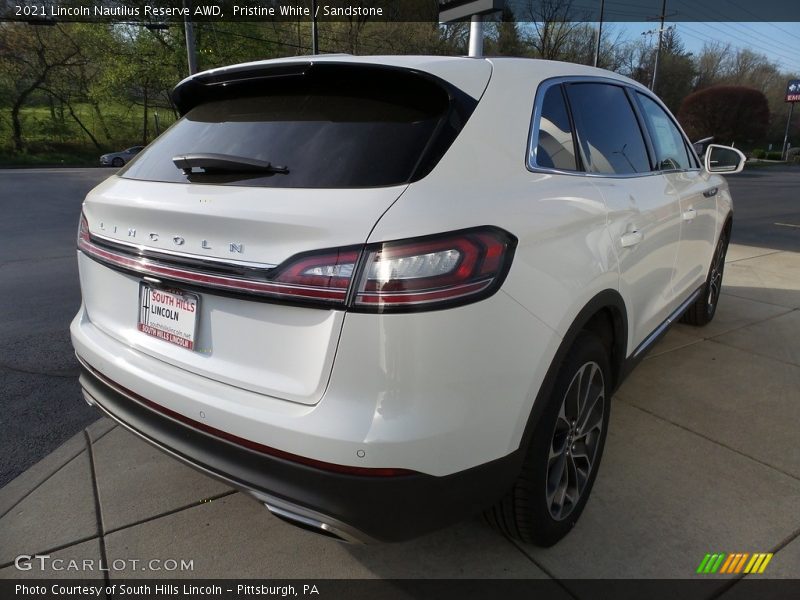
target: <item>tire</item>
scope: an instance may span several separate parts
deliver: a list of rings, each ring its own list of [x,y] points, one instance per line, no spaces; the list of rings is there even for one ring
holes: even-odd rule
[[[488,522],[513,538],[545,547],[551,546],[564,537],[576,524],[586,504],[597,474],[605,442],[610,409],[611,383],[608,352],[595,334],[581,331],[560,367],[553,388],[531,438],[519,477],[504,499],[484,514]],[[587,410],[579,411],[577,389],[590,401],[583,403]]]
[[[112,161],[112,166],[117,167],[121,167],[125,164],[123,159],[119,157],[115,157]]]
[[[701,295],[686,311],[681,317],[680,322],[694,326],[703,326],[709,323],[714,317],[718,304],[721,291],[725,262],[725,258],[729,241],[729,230],[726,226],[720,235],[711,263],[706,281]]]

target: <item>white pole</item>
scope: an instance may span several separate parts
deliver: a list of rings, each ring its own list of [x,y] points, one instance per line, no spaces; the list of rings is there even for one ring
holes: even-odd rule
[[[789,135],[792,117],[793,112],[794,102],[791,102],[790,105],[789,115],[787,121],[785,133],[782,150],[781,156],[783,161],[788,160],[789,139]]]
[[[483,19],[482,15],[472,15],[470,26],[469,49],[468,57],[483,57]]]

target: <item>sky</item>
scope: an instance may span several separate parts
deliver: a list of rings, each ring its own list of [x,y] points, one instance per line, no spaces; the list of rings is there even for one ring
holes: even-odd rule
[[[732,48],[749,49],[757,53],[765,55],[783,71],[800,76],[800,22],[683,22],[673,23],[665,22],[665,26],[675,26],[681,40],[689,52],[701,52],[704,42],[730,44]],[[658,30],[658,22],[616,22],[603,24],[613,31],[621,33],[626,39],[634,39],[642,37],[642,32]],[[652,35],[651,40],[657,39]]]
[[[800,76],[800,0],[550,0],[550,6],[559,6],[570,15],[586,22],[599,21],[602,6],[604,26],[621,33],[628,40],[641,39],[644,31],[657,31],[662,10],[665,14],[665,26],[675,26],[687,50],[694,53],[700,52],[705,42],[728,44],[735,49],[748,49],[764,55],[777,64],[782,71]],[[505,0],[519,21],[528,21],[531,15],[541,16],[548,3],[543,0]],[[657,36],[650,36],[651,41],[655,41]]]

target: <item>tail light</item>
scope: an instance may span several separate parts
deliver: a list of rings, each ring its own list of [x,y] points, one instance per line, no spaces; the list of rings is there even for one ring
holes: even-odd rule
[[[81,214],[78,231],[78,247],[80,248],[84,245],[90,243],[90,238],[88,222],[84,213],[82,212]]]
[[[517,239],[499,228],[484,227],[413,239],[309,252],[294,256],[275,268],[247,274],[202,270],[156,252],[136,253],[127,248],[111,245],[90,235],[87,219],[82,214],[78,234],[78,248],[90,257],[119,269],[188,285],[284,301],[342,308],[360,312],[404,312],[444,308],[477,301],[493,294],[501,285],[510,266]]]
[[[428,310],[473,302],[493,294],[501,285],[510,265],[516,243],[514,237],[499,228],[486,227],[405,241],[388,242],[368,246],[365,252],[352,306],[355,310],[373,312]]]

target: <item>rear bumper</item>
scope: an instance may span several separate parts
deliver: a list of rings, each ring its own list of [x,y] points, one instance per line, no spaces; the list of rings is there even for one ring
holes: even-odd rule
[[[79,357],[82,366],[80,382],[87,400],[139,437],[187,464],[246,492],[265,504],[277,516],[347,541],[403,541],[456,522],[477,513],[499,500],[510,487],[521,468],[522,454],[519,450],[497,460],[463,471],[441,477],[418,473],[389,477],[378,477],[335,473],[255,451],[195,428],[154,409],[153,403],[120,386],[100,373]]]

